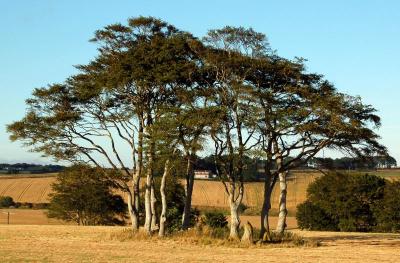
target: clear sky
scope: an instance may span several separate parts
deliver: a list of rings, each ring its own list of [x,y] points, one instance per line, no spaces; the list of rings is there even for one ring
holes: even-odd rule
[[[19,143],[10,143],[4,125],[22,118],[25,112],[24,100],[30,96],[33,88],[44,86],[49,83],[61,82],[68,76],[75,72],[73,65],[87,63],[96,53],[95,45],[88,42],[94,31],[110,23],[125,22],[127,18],[141,15],[158,17],[182,29],[201,37],[210,29],[229,25],[251,27],[266,34],[273,49],[277,50],[278,54],[287,58],[302,57],[308,59],[307,65],[309,71],[324,74],[326,78],[335,84],[339,91],[354,95],[360,95],[365,103],[372,104],[377,110],[382,119],[382,126],[378,132],[391,154],[400,162],[400,128],[399,117],[400,91],[399,87],[400,69],[400,0],[337,0],[333,1],[309,0],[263,0],[255,1],[223,0],[179,1],[169,0],[149,1],[121,0],[108,1],[92,0],[69,1],[35,0],[0,0],[0,162],[51,162],[25,150]]]

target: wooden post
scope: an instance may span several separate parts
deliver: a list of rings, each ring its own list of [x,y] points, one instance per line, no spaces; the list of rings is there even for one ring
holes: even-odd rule
[[[8,210],[7,215],[7,223],[9,226],[10,218],[10,213]]]

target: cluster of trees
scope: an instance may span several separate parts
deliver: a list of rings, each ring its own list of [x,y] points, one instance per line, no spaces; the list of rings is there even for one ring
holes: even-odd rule
[[[23,119],[7,126],[13,140],[22,140],[33,150],[58,159],[76,162],[87,162],[103,170],[108,166],[118,171],[119,176],[111,178],[116,186],[127,194],[129,214],[133,231],[139,230],[139,216],[144,215],[144,229],[150,235],[158,229],[160,237],[164,235],[168,209],[166,199],[166,180],[177,170],[183,171],[185,180],[185,201],[180,229],[187,229],[190,221],[191,201],[194,182],[194,166],[200,153],[212,157],[216,173],[225,187],[230,207],[230,238],[238,239],[240,223],[239,210],[244,194],[244,174],[247,158],[254,157],[263,160],[264,200],[261,213],[261,239],[270,240],[268,216],[271,206],[271,191],[278,182],[280,187],[278,232],[283,232],[286,226],[286,202],[287,186],[286,179],[288,171],[306,163],[324,148],[336,149],[357,155],[385,154],[386,149],[378,143],[379,136],[373,130],[381,124],[373,106],[363,104],[360,98],[340,93],[320,74],[306,73],[303,59],[287,60],[272,51],[264,34],[240,27],[227,27],[209,31],[205,37],[200,39],[165,22],[151,17],[130,18],[126,25],[112,24],[96,32],[92,41],[98,44],[98,54],[89,64],[77,66],[79,72],[61,83],[35,89],[31,98],[27,100],[28,110]],[[144,195],[144,210],[140,206],[140,180],[145,180]],[[160,189],[155,186],[155,171],[162,166]],[[156,193],[160,191],[161,209],[157,209]],[[179,162],[179,156],[183,157],[185,163]]]
[[[338,170],[358,170],[367,169],[386,168],[390,168],[397,167],[397,163],[396,159],[391,156],[388,155],[384,156],[371,156],[368,158],[357,158],[345,157],[333,159],[331,158],[313,158],[309,163],[311,166],[323,169]]]
[[[44,173],[59,172],[65,169],[65,167],[60,165],[41,165],[37,164],[19,163],[13,164],[1,163],[0,166],[0,173],[6,173],[10,174],[21,173]]]
[[[15,204],[15,203],[12,197],[8,196],[0,196],[0,208],[9,208],[10,206],[14,206]]]
[[[352,174],[330,173],[318,179],[310,185],[307,191],[307,200],[298,206],[296,216],[299,227],[303,229],[318,230],[343,231],[382,231],[395,232],[400,231],[400,182],[396,181],[392,182],[378,176],[366,174]]]

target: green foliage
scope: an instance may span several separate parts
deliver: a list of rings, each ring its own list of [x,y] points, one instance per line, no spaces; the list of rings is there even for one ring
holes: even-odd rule
[[[204,214],[204,223],[210,227],[214,229],[215,228],[225,228],[228,224],[227,219],[223,213],[215,212],[209,212]]]
[[[385,180],[380,177],[366,174],[362,175],[352,174],[330,174],[319,179],[309,187],[308,192],[309,200],[319,206],[330,214],[338,224],[339,229],[345,231],[351,230],[354,231],[370,231],[376,225],[376,221],[373,215],[372,209],[379,200],[383,198]]]
[[[103,170],[97,168],[93,168],[83,165],[76,165],[69,168],[64,172],[58,174],[56,183],[52,185],[54,193],[50,195],[51,199],[49,207],[48,216],[68,221],[73,221],[78,224],[87,225],[104,225],[123,224],[126,210],[126,206],[121,196],[113,194],[111,189],[112,183],[104,174]]]
[[[167,210],[167,219],[166,223],[167,229],[170,232],[180,231],[182,224],[182,216],[183,210],[181,211],[176,207],[169,207]],[[191,227],[195,225],[198,217],[199,217],[200,213],[196,208],[191,208],[190,222],[189,226]]]
[[[0,207],[7,208],[11,206],[14,206],[15,204],[15,202],[14,202],[12,197],[8,196],[0,196]]]
[[[400,232],[400,182],[395,180],[395,182],[387,183],[384,193],[384,198],[378,204],[375,208],[374,212],[376,216],[378,224],[378,230],[386,232]]]
[[[378,223],[374,213],[383,197],[386,183],[385,179],[377,176],[366,174],[349,174],[331,173],[318,179],[309,186],[308,191],[308,200],[299,206],[297,212],[296,216],[299,220],[299,226],[306,229],[319,230],[361,231],[370,231],[375,229]]]
[[[315,230],[324,230],[335,231],[339,230],[337,227],[337,223],[325,210],[309,201],[305,201],[305,202],[297,206],[297,210],[296,217],[297,223],[300,229]]]

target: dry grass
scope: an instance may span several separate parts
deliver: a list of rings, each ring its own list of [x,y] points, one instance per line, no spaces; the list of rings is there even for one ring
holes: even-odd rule
[[[179,244],[184,245],[208,246],[219,247],[242,248],[260,248],[268,246],[269,247],[295,247],[299,246],[308,247],[315,247],[321,244],[316,240],[303,238],[301,235],[290,232],[286,232],[282,235],[279,235],[272,233],[272,241],[268,243],[256,242],[253,244],[241,243],[240,241],[228,239],[229,233],[229,229],[212,229],[205,227],[201,231],[197,229],[190,229],[187,231],[181,231],[169,234],[161,238],[156,235],[148,236],[143,230],[136,233],[132,232],[130,228],[125,228],[119,231],[111,232],[107,236],[110,240],[123,242],[138,241],[150,241],[155,242],[160,241],[173,241]],[[253,236],[255,240],[256,240],[260,232],[256,231]]]
[[[302,246],[290,247],[267,245],[261,247],[255,246],[248,248],[225,246],[220,246],[213,244],[194,244],[190,242],[182,241],[182,236],[177,239],[171,238],[162,239],[155,238],[151,239],[145,238],[119,240],[124,228],[118,227],[89,227],[67,226],[40,226],[12,225],[8,226],[0,225],[0,262],[137,262],[267,262],[278,262],[282,263],[291,262],[360,262],[364,263],[375,262],[398,262],[400,255],[400,235],[388,234],[341,233],[323,232],[295,232],[309,239],[322,242],[320,247],[306,247]]]
[[[36,210],[30,209],[0,209],[0,224],[7,224],[7,212],[10,212],[10,224],[16,225],[14,224],[37,225],[52,225],[69,224],[73,225],[73,223],[69,223],[59,220],[55,219],[51,219],[46,216],[46,210],[40,209]],[[247,221],[251,223],[254,228],[260,228],[260,216],[251,216],[243,215],[239,217],[243,223],[247,222]],[[297,228],[297,223],[295,217],[287,217],[287,229],[291,230]],[[274,216],[269,218],[271,227],[276,227],[278,217]],[[229,221],[229,215],[228,217],[228,223]]]

